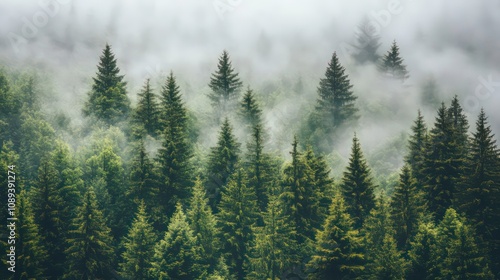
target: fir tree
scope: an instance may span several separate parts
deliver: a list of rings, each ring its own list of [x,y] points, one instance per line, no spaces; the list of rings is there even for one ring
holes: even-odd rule
[[[207,180],[206,184],[208,195],[210,199],[210,204],[215,211],[216,207],[220,200],[222,190],[226,185],[230,176],[234,171],[239,159],[238,156],[240,145],[233,134],[233,130],[227,118],[226,118],[221,127],[221,128],[216,146],[211,148],[209,156],[209,160],[207,170]]]
[[[409,78],[408,72],[406,69],[406,65],[403,64],[403,59],[400,57],[399,48],[395,40],[394,40],[389,51],[383,56],[382,60],[381,71],[386,74],[394,78],[402,80],[404,83],[404,80]]]
[[[209,86],[213,92],[208,95],[216,113],[216,121],[219,122],[221,118],[231,110],[234,102],[238,97],[242,83],[238,77],[238,73],[234,69],[231,64],[230,58],[228,53],[225,49],[219,59],[218,68],[211,76]]]
[[[402,255],[401,251],[398,251],[396,242],[391,235],[385,235],[381,243],[378,247],[377,251],[373,252],[371,258],[373,262],[368,269],[368,275],[367,279],[394,280],[401,280],[405,279],[406,267],[406,262]]]
[[[175,212],[168,226],[168,229],[163,239],[155,245],[152,266],[150,273],[151,277],[155,279],[180,279],[178,280],[202,279],[206,272],[200,264],[199,255],[196,244],[196,238],[192,231],[180,204],[177,204]]]
[[[417,186],[422,188],[426,181],[425,176],[423,173],[424,151],[426,143],[428,139],[427,134],[427,128],[423,117],[419,109],[418,111],[418,115],[416,120],[411,128],[412,132],[408,141],[408,146],[409,152],[405,159],[406,163],[409,165],[412,174],[416,181]]]
[[[190,206],[187,214],[187,218],[191,227],[194,236],[197,240],[197,244],[201,247],[201,253],[203,257],[203,263],[207,264],[209,273],[215,272],[220,258],[219,250],[221,243],[219,239],[219,231],[217,227],[217,221],[215,215],[213,214],[206,195],[206,191],[199,178],[195,183],[192,196],[189,204]]]
[[[407,275],[407,279],[412,280],[427,280],[436,279],[438,276],[438,270],[436,262],[437,260],[436,252],[437,244],[437,233],[434,224],[430,223],[420,223],[415,237],[411,243],[411,248],[408,254],[410,265]]]
[[[159,105],[156,100],[156,96],[153,90],[150,85],[150,79],[147,79],[143,88],[138,94],[138,104],[136,108],[134,114],[134,118],[136,122],[144,126],[145,129],[148,134],[154,137],[156,136],[158,131],[160,128],[159,120],[160,110]]]
[[[113,241],[109,229],[106,224],[102,213],[98,208],[96,201],[96,196],[92,187],[90,187],[84,196],[83,205],[79,208],[78,215],[73,222],[74,228],[73,237],[66,241],[71,245],[66,251],[67,259],[66,271],[63,278],[66,279],[103,279],[110,278],[112,274],[112,260],[114,251],[111,245]]]
[[[374,191],[375,187],[371,176],[371,172],[362,153],[358,138],[355,135],[353,139],[353,143],[349,162],[345,172],[344,172],[341,184],[341,188],[350,214],[354,222],[354,227],[358,229],[362,227],[365,219],[369,214],[375,205]]]
[[[437,109],[439,106],[439,91],[436,80],[432,77],[428,79],[427,79],[422,87],[421,92],[421,103],[430,108]]]
[[[226,257],[231,273],[235,275],[236,279],[240,280],[244,278],[247,272],[244,269],[244,265],[248,260],[248,256],[250,251],[251,241],[254,236],[253,228],[257,221],[258,210],[256,202],[256,196],[254,190],[248,187],[243,170],[239,169],[234,174],[224,190],[223,189],[218,215],[219,227],[221,231],[222,251]]]
[[[255,95],[249,86],[246,91],[240,104],[240,109],[239,113],[242,118],[250,127],[254,127],[257,125],[261,124],[261,119],[262,111],[259,106],[256,99]]]
[[[358,27],[358,32],[356,32],[356,43],[354,46],[356,51],[353,56],[357,63],[362,64],[371,63],[375,63],[379,61],[380,56],[377,51],[381,44],[379,41],[380,37],[376,32],[375,28],[366,17]]]
[[[151,263],[153,259],[154,252],[154,248],[157,238],[152,226],[146,213],[145,203],[141,202],[138,207],[138,211],[127,235],[122,242],[122,246],[124,249],[122,256],[123,261],[120,264],[120,274],[127,279],[150,279],[148,274],[151,267]]]
[[[123,81],[123,75],[119,75],[120,70],[117,65],[117,61],[110,47],[107,43],[101,55],[96,75],[93,79],[92,89],[89,94],[89,98],[84,107],[83,112],[85,116],[93,116],[100,120],[101,120],[108,124],[114,124],[117,122],[126,118],[130,110],[130,102],[126,93],[126,82]]]
[[[364,255],[361,248],[361,239],[357,230],[354,229],[353,222],[348,213],[343,199],[339,193],[334,198],[330,207],[328,216],[323,226],[323,229],[317,233],[315,251],[310,261],[307,265],[310,272],[309,279],[356,279],[361,275],[364,270]]]
[[[418,224],[426,211],[423,198],[423,192],[417,188],[416,183],[411,174],[409,166],[405,165],[400,172],[399,183],[395,188],[391,201],[391,214],[394,225],[394,229],[396,230],[396,239],[399,249],[405,249],[409,248],[409,241],[416,233],[418,228]]]
[[[192,155],[191,148],[188,143],[187,138],[187,111],[183,102],[173,73],[171,72],[161,92],[161,121],[163,126],[162,141],[162,147],[158,150],[157,160],[159,164],[159,169],[158,171],[160,184],[159,189],[159,205],[164,205],[167,216],[171,216],[178,202],[182,202],[189,197],[190,189],[192,185],[190,171],[191,173],[190,159]]]

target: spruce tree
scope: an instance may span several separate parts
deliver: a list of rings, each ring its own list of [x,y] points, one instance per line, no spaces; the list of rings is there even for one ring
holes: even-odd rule
[[[160,108],[153,90],[150,85],[150,79],[147,79],[142,89],[138,94],[138,103],[137,107],[134,111],[134,118],[135,122],[143,126],[147,133],[155,138],[160,127],[159,119],[160,115]]]
[[[202,279],[206,276],[206,272],[200,264],[200,257],[198,249],[196,245],[196,237],[194,236],[181,205],[177,204],[175,212],[168,226],[168,229],[163,239],[155,245],[152,266],[150,270],[150,276],[154,279],[180,279],[178,280]]]
[[[238,97],[242,83],[238,77],[238,74],[232,66],[228,52],[224,50],[218,61],[218,68],[211,76],[209,86],[212,91],[208,96],[210,98],[216,114],[216,120],[218,123],[225,114],[229,113]]]
[[[167,216],[171,216],[178,202],[184,202],[189,196],[192,183],[190,159],[192,155],[191,148],[187,139],[187,111],[181,97],[178,85],[172,71],[162,89],[161,96],[161,122],[163,127],[162,140],[162,146],[159,150],[157,156],[159,181],[160,183],[158,197],[159,201],[159,205],[164,205],[164,210]]]
[[[354,229],[352,220],[347,211],[344,200],[339,193],[333,199],[332,203],[329,210],[329,214],[323,226],[323,229],[317,233],[315,249],[310,261],[307,265],[310,273],[308,278],[321,280],[326,279],[356,279],[360,277],[365,268],[364,265],[364,254],[362,253],[361,238],[357,230]]]
[[[254,92],[248,87],[240,103],[240,109],[239,114],[245,123],[251,127],[255,127],[257,125],[261,124],[262,119],[262,111],[259,106],[256,99]]]
[[[248,187],[243,169],[239,169],[234,173],[226,187],[222,192],[221,202],[218,207],[220,211],[217,213],[222,243],[222,251],[228,262],[230,272],[235,275],[235,279],[239,280],[244,279],[246,272],[244,266],[248,259],[252,241],[254,237],[254,233],[253,229],[257,221],[258,210],[256,202],[256,196],[254,190]]]
[[[341,188],[348,208],[348,211],[352,218],[354,223],[354,227],[358,229],[362,227],[365,219],[369,214],[375,205],[374,191],[375,187],[371,176],[371,172],[363,155],[358,139],[355,134],[353,139],[353,143],[349,162],[345,172],[344,172],[341,184]]]
[[[15,243],[17,259],[16,262],[16,270],[13,279],[40,279],[44,278],[46,270],[47,255],[48,253],[43,244],[43,239],[40,234],[38,226],[35,222],[34,217],[26,191],[22,191],[17,197],[17,221],[18,229]]]
[[[438,258],[436,253],[437,247],[437,232],[433,222],[419,223],[417,234],[411,243],[411,248],[408,253],[409,257],[409,268],[407,274],[407,280],[426,280],[437,279],[439,274],[437,263]]]
[[[368,274],[366,279],[381,280],[401,280],[405,279],[406,267],[407,264],[400,251],[398,251],[396,242],[391,235],[385,235],[383,239],[381,244],[378,246],[378,250],[372,253],[371,258],[372,262],[368,267],[367,272]]]
[[[358,27],[358,30],[355,35],[356,37],[356,43],[354,46],[356,51],[353,56],[357,63],[362,64],[371,63],[375,63],[379,61],[380,56],[377,51],[381,44],[379,41],[380,37],[376,32],[375,28],[366,17]]]
[[[439,106],[439,91],[438,86],[436,80],[432,77],[428,79],[427,79],[423,85],[421,91],[421,97],[420,99],[423,105],[429,107],[427,108],[437,109]]]
[[[423,173],[423,165],[425,154],[424,150],[427,142],[428,138],[427,128],[423,117],[419,109],[417,118],[414,122],[413,126],[411,127],[412,133],[409,138],[408,142],[408,146],[409,152],[405,159],[406,163],[409,165],[412,174],[416,181],[417,187],[422,188],[426,181],[425,176]]]
[[[424,215],[426,210],[422,190],[417,188],[416,183],[411,174],[409,166],[405,165],[402,169],[399,178],[399,183],[395,188],[391,200],[391,214],[394,225],[396,241],[399,249],[404,250],[408,248],[410,239],[416,234],[420,220]]]
[[[157,237],[146,213],[146,206],[142,201],[139,205],[137,213],[135,218],[126,237],[122,240],[122,246],[124,249],[122,256],[123,261],[120,264],[120,274],[127,279],[150,279],[148,274],[151,267],[151,263],[153,259],[154,251],[154,247],[157,241]]]
[[[89,187],[84,196],[83,205],[79,208],[78,215],[73,222],[74,230],[72,238],[66,241],[71,245],[65,252],[67,256],[66,270],[63,279],[105,279],[110,278],[112,274],[112,263],[114,250],[111,244],[113,243],[109,228],[106,224],[103,214],[98,207],[93,187]]]
[[[203,262],[208,266],[208,272],[211,273],[215,272],[220,258],[219,250],[221,243],[219,239],[219,230],[217,227],[217,221],[215,216],[213,213],[206,195],[206,191],[200,179],[197,179],[195,183],[189,205],[189,209],[187,212],[187,217],[197,243],[200,247],[203,258]]]
[[[210,204],[215,211],[220,200],[221,196],[221,192],[228,182],[229,178],[235,169],[239,159],[238,155],[240,145],[237,141],[233,133],[233,129],[229,122],[230,121],[226,118],[221,127],[216,146],[210,149],[209,160],[207,170],[207,176],[206,186],[208,195],[210,200]]]
[[[402,80],[404,83],[404,80],[409,78],[408,72],[406,69],[406,65],[403,64],[403,59],[400,57],[399,48],[395,40],[394,40],[389,50],[386,55],[384,55],[382,59],[382,63],[380,67],[381,71],[391,77]]]
[[[110,47],[107,43],[101,55],[96,75],[93,79],[92,89],[89,94],[89,98],[86,102],[84,106],[83,112],[85,116],[93,116],[99,120],[101,120],[108,124],[114,124],[127,117],[130,110],[130,102],[126,93],[126,82],[123,81],[124,76],[119,74],[120,70],[117,65],[117,61]]]

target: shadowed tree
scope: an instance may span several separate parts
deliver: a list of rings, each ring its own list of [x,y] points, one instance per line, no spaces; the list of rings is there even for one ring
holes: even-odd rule
[[[416,181],[417,187],[422,188],[426,181],[425,174],[423,174],[423,166],[425,153],[424,149],[428,138],[427,128],[423,117],[419,109],[418,111],[418,115],[416,120],[411,128],[412,132],[408,141],[408,147],[409,151],[405,159],[406,163],[409,165],[412,174]]]
[[[147,133],[153,137],[157,136],[158,130],[160,130],[160,125],[159,121],[160,115],[160,108],[153,90],[150,85],[150,79],[147,79],[142,89],[138,94],[138,104],[134,111],[134,118],[135,122],[143,126]]]
[[[354,46],[356,51],[353,56],[357,63],[361,64],[372,63],[377,63],[380,57],[377,51],[381,44],[379,41],[380,37],[377,33],[376,27],[372,24],[368,18],[364,18],[360,25],[358,26],[358,30],[355,35],[356,37],[356,42]]]
[[[403,64],[403,59],[400,57],[399,48],[395,40],[394,40],[387,54],[382,57],[382,63],[380,67],[380,70],[387,75],[394,78],[399,79],[403,81],[409,78],[408,72],[406,69],[406,65]]]

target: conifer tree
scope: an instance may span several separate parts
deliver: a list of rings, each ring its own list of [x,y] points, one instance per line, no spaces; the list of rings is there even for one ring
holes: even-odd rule
[[[74,229],[73,237],[66,241],[71,245],[66,251],[67,257],[66,271],[63,278],[66,279],[104,279],[110,278],[112,274],[112,263],[114,250],[111,245],[113,241],[111,236],[109,227],[106,225],[102,211],[100,211],[96,202],[96,196],[94,192],[93,187],[89,187],[84,196],[83,205],[79,208],[78,215],[73,222]]]
[[[17,219],[20,225],[19,225],[15,242],[16,252],[17,257],[16,264],[16,270],[13,279],[40,279],[44,278],[46,268],[47,252],[43,244],[43,239],[35,222],[33,213],[28,198],[26,191],[22,191],[17,197]]]
[[[242,84],[238,76],[238,74],[232,66],[228,52],[224,50],[218,61],[218,69],[211,76],[209,86],[212,91],[208,96],[210,99],[216,113],[216,121],[219,122],[224,115],[228,113],[232,108],[239,95]]]
[[[154,137],[157,135],[158,130],[160,130],[160,122],[159,124],[160,110],[159,105],[156,99],[157,98],[153,90],[150,85],[150,79],[147,79],[142,89],[138,94],[138,104],[135,110],[134,115],[135,122],[144,126],[144,128],[148,134]]]
[[[377,33],[374,26],[370,22],[366,17],[358,27],[358,32],[355,33],[356,39],[356,44],[353,46],[357,49],[353,56],[357,63],[362,64],[371,63],[375,63],[379,61],[380,56],[377,51],[381,44],[379,41],[380,37]]]
[[[391,214],[394,225],[396,239],[399,249],[405,249],[409,248],[409,240],[417,233],[418,225],[426,210],[423,198],[423,194],[422,190],[417,189],[416,183],[411,174],[409,166],[405,165],[402,169],[399,178],[399,183],[395,188],[391,201]]]
[[[206,276],[206,272],[200,264],[198,249],[196,245],[196,238],[193,233],[185,215],[181,205],[177,204],[175,212],[168,226],[168,229],[163,239],[155,245],[152,266],[150,274],[153,279],[177,279],[181,280],[198,279],[202,279]]]
[[[248,87],[246,91],[240,104],[240,109],[239,113],[242,118],[250,127],[254,127],[257,125],[261,124],[261,119],[262,111],[259,106],[256,99],[254,92]]]
[[[93,116],[100,120],[101,120],[108,124],[114,124],[127,117],[130,110],[130,102],[126,93],[126,82],[123,81],[124,76],[119,74],[120,70],[117,65],[117,61],[110,47],[107,43],[101,55],[96,75],[93,79],[92,89],[89,94],[89,98],[84,106],[83,112],[85,116]]]
[[[190,159],[192,155],[191,148],[188,143],[187,138],[187,111],[181,97],[178,85],[172,71],[161,91],[161,123],[163,127],[162,140],[162,147],[158,150],[157,160],[159,167],[158,171],[160,184],[158,196],[159,200],[159,205],[164,205],[167,216],[171,216],[178,202],[182,202],[188,198],[190,193],[190,189],[192,185],[190,171],[191,173]]]
[[[371,176],[371,172],[367,164],[361,149],[358,138],[355,135],[353,139],[353,143],[349,162],[345,172],[344,172],[341,184],[341,188],[348,208],[348,211],[354,222],[354,227],[358,229],[362,227],[365,219],[369,214],[375,205],[374,191],[375,187]]]
[[[364,257],[361,246],[361,238],[357,230],[354,229],[352,220],[344,204],[344,200],[339,193],[333,199],[332,203],[329,210],[329,214],[323,226],[323,229],[317,233],[315,251],[310,261],[307,265],[310,272],[309,279],[358,279],[364,270]]]
[[[157,237],[146,213],[146,206],[142,201],[139,205],[137,213],[135,218],[126,237],[122,240],[122,246],[124,249],[122,256],[123,261],[120,264],[120,274],[127,279],[150,279],[148,274],[151,267],[151,263],[153,259],[154,251],[154,247],[157,241]]]
[[[235,275],[235,279],[239,280],[244,279],[246,272],[244,266],[248,259],[251,246],[251,242],[254,237],[254,233],[253,228],[257,221],[258,210],[256,202],[256,196],[254,190],[248,187],[243,169],[239,169],[234,173],[226,187],[222,193],[221,201],[219,205],[219,212],[217,213],[219,225],[221,231],[222,251],[228,262],[230,272]]]
[[[210,149],[209,160],[207,170],[207,183],[206,181],[207,192],[210,199],[210,204],[215,211],[216,207],[220,200],[221,196],[221,192],[228,182],[230,176],[234,171],[239,159],[238,155],[240,145],[233,134],[233,129],[229,122],[230,121],[226,118],[221,127],[216,146]]]
[[[436,81],[432,76],[431,78],[427,79],[424,84],[421,91],[421,98],[420,98],[422,103],[430,108],[437,109],[439,106],[439,91],[438,86]]]
[[[499,240],[500,224],[500,207],[498,203],[500,196],[500,153],[488,122],[484,110],[482,109],[476,122],[476,130],[473,134],[466,168],[464,173],[463,182],[457,195],[457,204],[460,210],[466,214],[469,220],[476,230],[478,235],[482,240],[482,245],[490,250],[492,258],[492,262],[498,266],[500,251]]]
[[[408,146],[409,152],[405,159],[406,163],[409,165],[412,174],[416,181],[417,187],[422,188],[426,181],[425,175],[423,173],[423,165],[425,153],[424,150],[428,139],[427,128],[423,117],[420,110],[418,110],[418,115],[416,120],[411,128],[412,132],[408,141]]]
[[[394,78],[402,80],[404,83],[404,80],[409,78],[408,72],[406,69],[406,65],[403,64],[403,59],[400,57],[399,48],[395,40],[394,40],[389,51],[383,56],[382,61],[380,68],[382,72]]]
[[[457,140],[454,134],[452,121],[449,117],[447,108],[443,103],[439,109],[434,126],[430,132],[430,138],[426,145],[424,162],[423,167],[423,172],[426,181],[424,187],[429,209],[434,214],[437,221],[443,217],[444,213],[452,204],[457,188],[457,184],[461,174],[460,168],[464,162],[461,155]]]
[[[391,279],[396,280],[401,280],[405,279],[406,267],[407,264],[400,251],[398,251],[396,242],[392,236],[393,235],[385,235],[383,239],[381,244],[378,246],[378,250],[373,252],[371,256],[372,263],[368,267],[368,274],[366,279],[389,280]]]
[[[215,272],[220,258],[219,250],[221,243],[219,239],[219,231],[217,227],[217,221],[215,215],[213,214],[206,195],[206,191],[200,179],[197,179],[193,188],[193,193],[190,200],[189,209],[187,212],[187,218],[193,232],[194,237],[196,237],[198,246],[200,246],[203,259],[202,261],[208,266],[208,272],[211,273]]]
[[[438,278],[437,255],[436,251],[437,249],[437,232],[434,223],[428,222],[426,223],[420,223],[415,237],[411,243],[411,248],[408,254],[409,256],[409,262],[410,266],[408,270],[407,277],[408,280],[429,280]]]

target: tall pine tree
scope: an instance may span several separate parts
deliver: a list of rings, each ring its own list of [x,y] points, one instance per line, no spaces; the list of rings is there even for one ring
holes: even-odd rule
[[[358,30],[355,35],[356,37],[356,43],[354,46],[356,51],[353,56],[357,63],[362,64],[371,63],[375,63],[379,61],[380,56],[377,51],[381,44],[379,41],[381,37],[378,35],[375,27],[368,18],[364,18],[362,22],[358,27]]]
[[[422,188],[426,181],[425,176],[423,173],[424,151],[428,137],[427,128],[422,114],[420,110],[418,110],[418,115],[412,127],[411,126],[412,133],[409,138],[408,142],[408,146],[409,152],[405,159],[406,163],[409,165],[412,174],[416,181],[417,187]]]
[[[142,89],[138,94],[138,104],[134,112],[134,118],[135,122],[143,126],[148,134],[154,137],[156,136],[160,127],[159,119],[160,115],[160,110],[159,105],[156,99],[157,98],[150,84],[150,79],[147,79]]]
[[[394,40],[389,50],[386,55],[384,55],[382,59],[382,63],[380,67],[380,70],[387,75],[394,78],[399,79],[403,81],[409,78],[408,72],[406,69],[406,65],[403,64],[403,60],[400,56],[399,48],[395,40]]]

